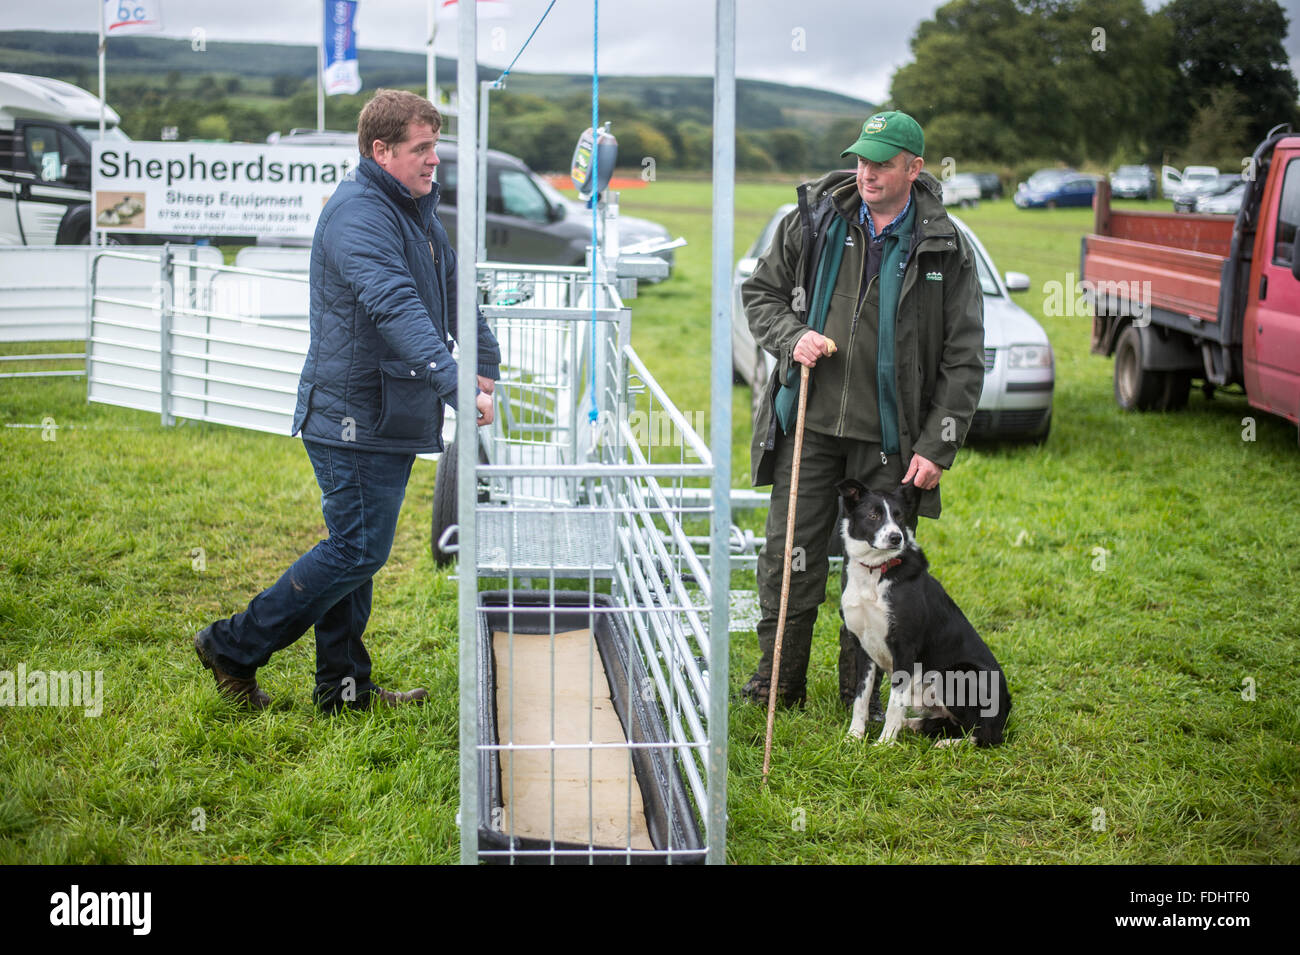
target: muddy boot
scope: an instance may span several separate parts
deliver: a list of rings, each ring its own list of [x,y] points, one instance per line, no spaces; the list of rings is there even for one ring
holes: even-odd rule
[[[818,608],[788,614],[783,642],[778,688],[778,700],[788,706],[802,705],[806,700],[806,673],[810,657],[813,629],[817,618]],[[777,621],[774,617],[760,621],[757,631],[762,654],[758,668],[741,690],[742,698],[767,706]]]

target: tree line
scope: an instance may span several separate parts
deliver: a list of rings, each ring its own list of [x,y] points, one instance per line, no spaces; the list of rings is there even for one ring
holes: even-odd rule
[[[963,169],[995,168],[1013,182],[1038,165],[1059,162],[1107,168],[1126,162],[1210,162],[1231,170],[1273,124],[1297,121],[1297,86],[1283,46],[1289,20],[1277,0],[1174,0],[1152,12],[1139,0],[951,0],[918,27],[911,41],[912,60],[893,74],[888,107],[904,109],[923,123],[931,167],[951,155]],[[130,136],[156,140],[164,127],[176,127],[178,137],[262,142],[271,131],[316,126],[314,80],[288,74],[268,76],[209,73],[196,76],[170,72],[164,77],[139,75],[114,81],[109,91]],[[620,144],[620,165],[634,169],[651,157],[660,176],[671,171],[706,171],[711,167],[712,106],[708,80],[619,77],[619,95],[602,95],[601,120],[611,120]],[[831,103],[811,122],[796,90],[743,80],[737,87],[737,168],[746,173],[801,173],[843,166],[840,151],[853,141],[864,118],[844,103]],[[537,76],[492,95],[491,145],[517,155],[538,170],[567,170],[576,138],[591,114],[588,95],[574,77]],[[372,89],[356,95],[326,98],[326,127],[351,130]],[[399,75],[369,75],[368,85],[399,79]]]
[[[929,155],[1013,165],[1034,158],[1103,165],[1140,161],[1211,162],[1233,169],[1273,125],[1297,120],[1297,86],[1283,46],[1289,20],[1277,0],[1175,0],[1151,13],[1140,0],[952,0],[919,27],[911,41],[912,61],[895,72],[891,87],[892,104],[914,115],[926,130]]]

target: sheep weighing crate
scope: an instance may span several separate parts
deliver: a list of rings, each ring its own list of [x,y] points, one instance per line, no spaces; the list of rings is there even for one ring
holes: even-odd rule
[[[710,606],[715,573],[725,594],[729,566],[695,552],[714,509],[699,493],[714,478],[710,451],[628,345],[629,318],[612,285],[598,286],[594,317],[589,290],[558,269],[480,266],[481,306],[503,349],[497,425],[482,429],[473,529],[478,595],[475,706],[477,794],[473,819],[479,862],[686,863],[706,861],[709,828],[721,825],[717,791],[725,768],[725,739],[709,734],[719,705],[725,715],[725,685],[711,680],[710,660],[727,646],[725,612],[718,644]],[[669,423],[652,434],[635,426],[642,416]]]

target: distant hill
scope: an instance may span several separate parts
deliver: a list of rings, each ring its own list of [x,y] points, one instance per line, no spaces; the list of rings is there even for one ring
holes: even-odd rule
[[[182,88],[192,87],[201,75],[235,79],[241,96],[287,96],[315,81],[315,46],[215,41],[206,42],[204,51],[194,51],[190,40],[142,36],[114,37],[108,48],[110,102],[114,86],[168,79]],[[793,127],[820,138],[836,121],[861,120],[874,109],[873,104],[842,94],[744,78],[737,80],[737,124],[741,131]],[[53,76],[94,91],[97,83],[96,34],[38,31],[0,31],[0,62],[5,70]],[[646,109],[692,112],[712,110],[712,79],[707,77],[601,75],[602,98],[624,99]],[[422,54],[361,48],[359,58],[363,82],[369,91],[383,86],[422,86],[425,80],[425,59]],[[588,74],[548,74],[512,72],[509,89],[553,101],[566,100],[591,88]],[[440,56],[437,64],[440,87],[455,86],[456,61]],[[500,70],[479,66],[479,79],[495,79]]]

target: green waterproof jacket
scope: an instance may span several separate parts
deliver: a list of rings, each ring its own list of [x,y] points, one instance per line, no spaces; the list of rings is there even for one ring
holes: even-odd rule
[[[971,250],[942,207],[940,183],[923,171],[911,189],[916,213],[913,236],[896,313],[896,392],[899,403],[900,452],[905,466],[915,452],[944,468],[951,467],[976,410],[983,385],[983,299]],[[827,330],[861,321],[863,308],[876,308],[877,297],[859,284],[865,272],[867,230],[856,222],[860,203],[853,170],[835,172],[798,188],[799,206],[780,225],[769,248],[742,287],[742,300],[754,340],[778,359],[778,366],[755,413],[750,462],[754,486],[771,485],[775,443],[783,439],[774,414],[775,393],[782,382],[797,386],[800,371],[792,356],[794,346],[807,330],[807,310],[812,300],[812,283],[830,215],[845,217],[854,245],[846,247],[827,322]],[[861,403],[864,388],[875,394],[875,382],[857,377],[846,384],[848,404]],[[934,518],[941,512],[938,487],[921,495],[920,514]],[[855,347],[869,348],[874,365],[875,336],[857,335]]]

